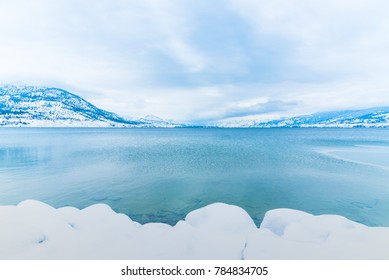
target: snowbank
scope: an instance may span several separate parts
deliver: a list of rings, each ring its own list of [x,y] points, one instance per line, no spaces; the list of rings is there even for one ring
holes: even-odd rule
[[[152,223],[141,225],[125,215],[116,213],[107,205],[97,204],[81,210],[71,207],[55,209],[48,205],[37,201],[27,200],[15,206],[0,206],[0,259],[244,259],[389,259],[389,228],[372,228],[351,221],[341,216],[328,215],[314,216],[304,212],[288,209],[278,209],[267,212],[261,225],[258,229],[249,215],[240,207],[219,203],[213,204],[189,213],[184,220],[178,222],[174,227],[160,223]]]

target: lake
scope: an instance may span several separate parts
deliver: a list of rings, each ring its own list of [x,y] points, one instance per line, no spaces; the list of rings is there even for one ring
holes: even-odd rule
[[[98,203],[106,203],[116,211],[129,215],[132,219],[141,223],[152,222],[165,222],[173,225],[191,211],[214,202],[223,202],[236,205],[245,209],[258,225],[267,210],[278,208],[292,208],[316,214],[338,214],[370,226],[389,226],[389,129],[226,129],[204,128],[148,129],[82,128],[0,128],[0,205],[16,204],[25,199],[37,199],[55,207],[70,206],[81,208]]]

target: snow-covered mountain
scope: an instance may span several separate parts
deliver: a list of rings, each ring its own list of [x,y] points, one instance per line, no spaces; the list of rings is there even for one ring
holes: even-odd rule
[[[67,91],[57,88],[25,86],[2,86],[0,89],[0,126],[67,127],[181,127],[186,126],[163,120],[164,119],[151,115],[137,119],[128,119],[121,117],[114,113],[103,110],[93,105],[84,99]],[[257,121],[251,118],[234,120],[221,120],[210,123],[205,126],[222,127],[244,127],[261,128],[284,127],[389,127],[389,107],[369,108],[371,109],[336,111],[312,114],[283,119],[267,121]],[[195,125],[197,128],[205,125]]]
[[[67,126],[74,127],[172,127],[177,126],[176,124],[154,117],[152,119],[144,118],[137,120],[129,120],[121,117],[116,114],[98,108],[79,96],[58,88],[23,86],[4,86],[0,88],[0,126],[29,126],[44,127],[42,126],[57,127]]]
[[[355,110],[348,110],[325,112],[308,115],[304,115],[281,119],[277,119],[265,121],[259,121],[257,116],[249,116],[242,118],[224,119],[210,122],[205,126],[212,127],[224,127],[257,128],[293,127],[337,127],[342,128],[365,127],[389,127],[389,107],[376,107],[374,108]]]
[[[277,127],[345,127],[349,128],[358,127],[389,127],[389,107],[376,107],[378,108],[373,108],[357,110],[350,110],[326,112],[308,115],[298,116],[291,118],[279,120],[275,120],[266,122],[256,122],[249,127],[260,127],[264,128]]]

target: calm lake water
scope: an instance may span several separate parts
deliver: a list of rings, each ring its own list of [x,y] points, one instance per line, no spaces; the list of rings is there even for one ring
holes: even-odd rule
[[[125,213],[138,222],[165,222],[174,224],[190,211],[214,202],[223,202],[237,205],[245,209],[258,224],[267,210],[277,208],[293,208],[316,214],[339,214],[356,221],[375,226],[389,226],[389,130],[381,129],[94,129],[86,128],[82,129],[66,128],[61,129],[1,128],[0,133],[0,205],[16,204],[25,199],[37,199],[57,207],[70,205],[82,208],[97,203],[105,203],[111,206],[115,211]]]

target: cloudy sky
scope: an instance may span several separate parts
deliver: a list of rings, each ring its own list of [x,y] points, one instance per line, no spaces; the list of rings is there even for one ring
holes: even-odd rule
[[[322,111],[380,106],[389,104],[389,0],[330,0],[322,1],[300,0],[289,1],[271,0],[118,0],[0,0],[0,84],[38,85],[60,87],[82,96],[99,107],[127,116],[142,116],[150,114],[177,121],[194,122],[234,118],[270,119]]]

